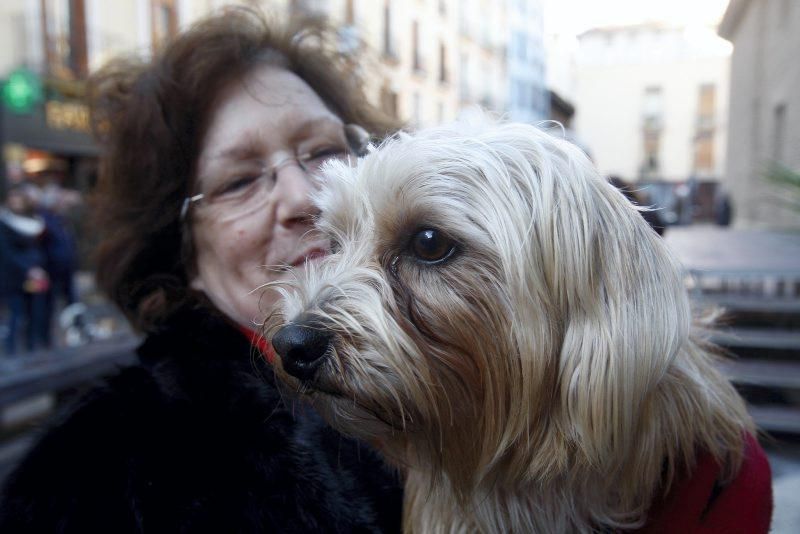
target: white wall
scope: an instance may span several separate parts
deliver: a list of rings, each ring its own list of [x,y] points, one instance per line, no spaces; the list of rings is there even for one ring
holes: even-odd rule
[[[643,31],[634,39],[628,34],[613,32],[583,35],[578,53],[575,104],[576,108],[575,129],[587,145],[602,174],[617,174],[628,180],[637,179],[644,156],[642,124],[645,89],[650,86],[661,87],[663,127],[660,144],[660,174],[662,178],[677,181],[685,180],[693,173],[695,128],[700,85],[713,84],[716,89],[715,101],[714,178],[724,177],[727,122],[730,47],[723,42],[706,49],[694,42],[691,33],[677,30],[664,33]]]

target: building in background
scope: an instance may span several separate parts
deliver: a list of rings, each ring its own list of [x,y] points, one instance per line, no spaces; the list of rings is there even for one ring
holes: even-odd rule
[[[509,0],[507,13],[508,27],[507,74],[509,91],[508,98],[508,113],[511,120],[529,123],[534,123],[547,119],[549,114],[549,95],[546,85],[543,10],[541,0]]]
[[[417,125],[433,124],[454,116],[458,110],[458,92],[457,45],[459,41],[458,20],[457,16],[459,4],[456,0],[443,0],[420,2],[410,2],[399,0],[294,0],[287,3],[288,11],[324,16],[340,31],[341,45],[345,51],[359,52],[362,58],[362,76],[367,85],[365,89],[368,97],[388,114]],[[261,2],[265,7],[276,6],[278,2]]]
[[[130,0],[118,2],[95,0],[4,0],[0,5],[0,80],[6,82],[2,108],[0,112],[0,144],[3,150],[0,165],[0,188],[29,176],[26,170],[42,167],[42,163],[61,169],[61,185],[81,191],[87,191],[95,182],[98,150],[91,136],[88,109],[84,101],[87,75],[118,54],[147,54],[177,33],[180,22],[178,4],[191,4],[180,0]]]
[[[477,105],[502,113],[507,112],[508,98],[507,60],[508,20],[506,3],[486,0],[440,0],[420,1],[386,0],[297,0],[289,2],[289,9],[325,15],[337,27],[346,28],[347,36],[354,43],[363,43],[365,50],[361,50],[364,64],[367,95],[386,112],[414,126],[426,126],[454,119],[462,108]],[[539,0],[528,0],[535,4]]]
[[[457,43],[459,88],[458,108],[461,109],[476,105],[502,113],[507,110],[508,85],[506,56],[508,43],[508,20],[507,3],[487,0],[459,0],[456,15],[458,19],[459,37]]]
[[[279,18],[300,12],[326,17],[339,32],[339,45],[344,52],[357,53],[364,59],[360,66],[367,96],[387,113],[418,127],[453,119],[465,107],[478,105],[520,121],[535,122],[547,117],[549,101],[544,82],[545,75],[541,0],[414,0],[115,0],[4,0],[0,5],[0,82],[16,74],[13,90],[27,92],[30,102],[13,110],[4,105],[0,121],[0,186],[23,178],[27,159],[50,158],[67,165],[66,186],[84,190],[91,188],[96,174],[97,152],[89,131],[88,109],[83,101],[86,76],[113,57],[128,54],[146,57],[199,18],[229,4],[244,4],[263,10],[270,16]]]
[[[726,180],[732,194],[735,219],[738,225],[800,228],[800,188],[777,185],[771,178],[782,171],[800,180],[800,62],[797,55],[800,50],[800,4],[795,0],[731,0],[719,29],[719,34],[734,43],[731,72],[730,121]]]
[[[416,126],[426,126],[453,119],[464,108],[477,105],[521,121],[534,122],[547,118],[549,102],[544,82],[545,70],[541,0],[510,0],[503,2],[484,0],[444,0],[414,1],[392,0],[296,0],[289,3],[289,8],[326,15],[335,26],[347,28],[348,39],[366,44],[365,67],[370,74],[366,78],[368,95],[386,112]]]
[[[532,122],[547,117],[541,0],[437,0],[415,1],[389,0],[125,0],[107,2],[100,0],[5,0],[0,7],[0,79],[22,64],[50,79],[79,81],[110,58],[122,54],[147,55],[180,30],[214,10],[230,4],[246,4],[280,17],[299,11],[326,16],[340,31],[342,48],[363,53],[367,95],[389,113],[417,125],[428,125],[454,118],[460,109],[476,104],[501,113],[510,112],[512,118]]]
[[[718,179],[724,176],[724,158],[727,129],[728,89],[730,46],[707,27],[684,28],[649,23],[630,26],[592,29],[580,35],[577,62],[577,84],[575,98],[577,131],[587,144],[602,174],[619,176],[627,181],[659,181],[680,182],[689,179]]]

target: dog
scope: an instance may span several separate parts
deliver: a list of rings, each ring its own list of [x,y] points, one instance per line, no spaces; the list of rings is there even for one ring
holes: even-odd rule
[[[284,295],[280,309],[267,319],[265,328],[279,357],[275,372],[292,389],[307,397],[327,420],[340,431],[377,444],[387,461],[405,472],[404,529],[409,532],[585,532],[646,527],[674,490],[703,464],[715,465],[715,483],[724,487],[734,481],[755,447],[757,460],[763,462],[743,400],[715,367],[716,352],[697,334],[679,263],[630,201],[601,177],[578,147],[534,126],[474,118],[389,139],[352,165],[328,165],[314,200],[321,212],[317,227],[331,239],[331,255],[307,264],[292,283],[275,288]]]

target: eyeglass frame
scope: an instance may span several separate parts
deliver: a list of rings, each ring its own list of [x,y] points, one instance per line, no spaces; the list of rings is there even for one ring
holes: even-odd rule
[[[369,134],[364,128],[356,124],[351,123],[343,125],[346,141],[350,154],[360,157],[367,153],[371,138]],[[264,167],[264,174],[273,175],[290,163],[295,163],[307,176],[311,172],[306,165],[306,162],[313,158],[313,154],[309,152],[302,154],[297,154],[287,157],[276,163]],[[180,211],[179,219],[182,223],[186,222],[189,210],[193,204],[205,198],[206,193],[200,193],[192,196],[188,196],[183,199]]]

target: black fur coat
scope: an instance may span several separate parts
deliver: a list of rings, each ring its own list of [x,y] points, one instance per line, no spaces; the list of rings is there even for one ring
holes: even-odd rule
[[[367,447],[344,438],[325,426],[309,408],[283,400],[274,385],[272,370],[250,346],[244,335],[218,316],[205,310],[182,311],[162,333],[151,335],[138,350],[141,365],[124,370],[91,393],[50,427],[8,480],[0,500],[0,532],[147,533],[212,532],[383,532],[400,530],[402,490],[398,480]]]

